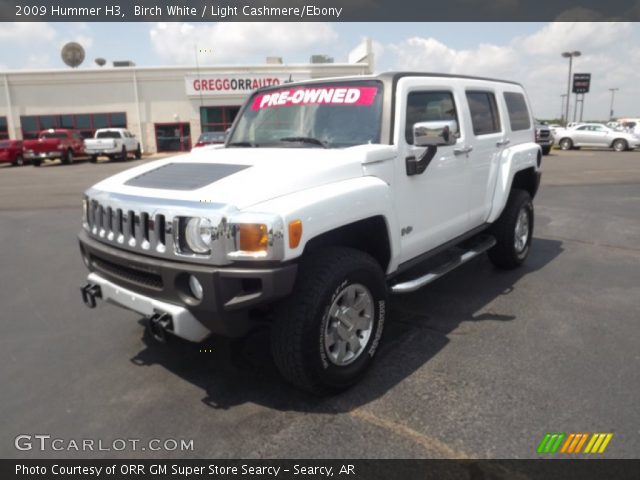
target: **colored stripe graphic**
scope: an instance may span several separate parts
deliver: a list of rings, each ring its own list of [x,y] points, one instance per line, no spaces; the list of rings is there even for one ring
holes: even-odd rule
[[[591,438],[584,453],[589,453],[593,454],[600,453],[604,453],[612,437],[612,433],[594,433]]]
[[[539,445],[537,449],[537,453],[555,453],[558,449],[566,435],[565,433],[547,433]]]
[[[582,453],[589,454],[602,454],[606,449],[613,436],[613,433],[561,433],[551,432],[545,434],[537,449],[537,454],[552,454],[556,453],[567,454],[578,454]]]

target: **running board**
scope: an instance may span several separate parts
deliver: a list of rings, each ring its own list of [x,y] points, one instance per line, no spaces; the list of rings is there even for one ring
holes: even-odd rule
[[[469,261],[488,250],[496,244],[495,238],[491,236],[483,238],[480,242],[468,249],[455,258],[441,265],[424,275],[414,279],[395,284],[391,286],[391,293],[395,294],[410,293],[415,291],[434,281],[447,273]]]

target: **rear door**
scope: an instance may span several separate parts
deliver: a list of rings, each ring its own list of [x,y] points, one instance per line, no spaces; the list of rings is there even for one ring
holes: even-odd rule
[[[474,228],[484,223],[490,212],[497,169],[502,151],[510,142],[498,108],[497,93],[495,89],[472,86],[465,89],[465,97],[469,111],[472,128],[470,134],[472,138],[473,151],[469,156],[468,171],[469,169],[470,182],[468,194],[469,228]]]
[[[611,144],[612,138],[610,130],[602,126],[598,125],[593,125],[591,133],[592,133],[592,141],[594,146],[607,147]]]

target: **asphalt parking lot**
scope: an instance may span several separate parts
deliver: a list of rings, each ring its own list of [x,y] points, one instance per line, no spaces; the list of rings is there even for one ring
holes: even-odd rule
[[[216,337],[199,346],[178,341],[161,346],[147,337],[137,315],[104,304],[91,311],[82,305],[78,288],[86,278],[75,236],[79,229],[81,192],[96,181],[141,161],[0,169],[0,265],[3,273],[0,290],[0,458],[168,457],[173,458],[389,458],[460,457],[519,458],[536,457],[536,448],[545,432],[614,432],[606,458],[637,458],[640,446],[640,152],[579,151],[557,152],[543,159],[543,185],[536,200],[535,240],[526,267],[507,273],[495,270],[483,256],[412,295],[394,297],[378,362],[364,381],[343,395],[327,399],[318,399],[292,389],[280,379],[269,355],[266,331],[236,342]],[[14,439],[19,434],[45,434],[65,439],[193,439],[194,451],[155,452],[145,451],[44,452],[15,450]]]

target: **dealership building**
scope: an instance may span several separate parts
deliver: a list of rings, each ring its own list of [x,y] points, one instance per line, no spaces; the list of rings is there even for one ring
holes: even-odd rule
[[[135,66],[0,72],[0,80],[4,93],[0,95],[0,139],[25,139],[37,137],[39,131],[50,128],[69,128],[79,131],[84,138],[91,137],[97,128],[126,127],[141,140],[143,150],[148,153],[168,151],[188,151],[203,131],[224,131],[229,127],[243,102],[254,89],[262,86],[275,85],[297,80],[368,74],[373,72],[373,58],[370,41],[366,40],[350,53],[347,63],[335,63],[325,55],[313,55],[309,64],[284,64],[279,57],[268,57],[265,64],[240,66],[209,66],[139,67]]]

